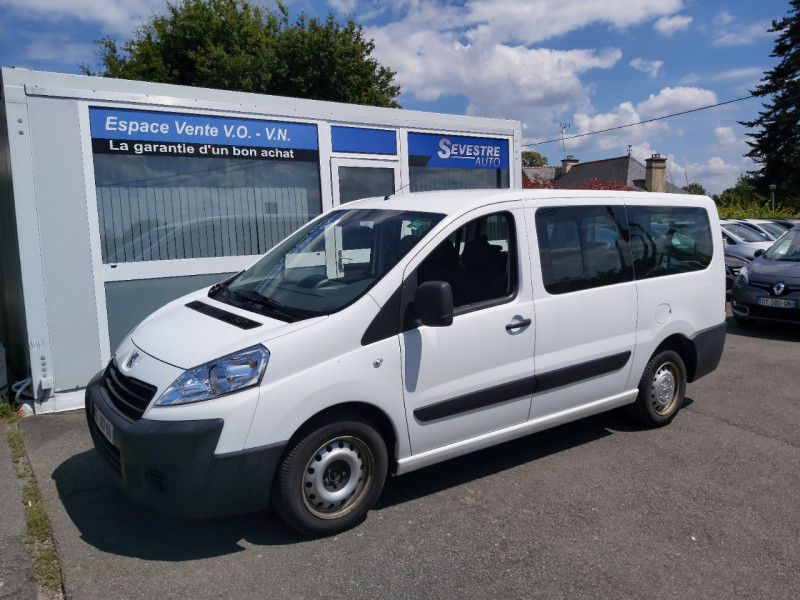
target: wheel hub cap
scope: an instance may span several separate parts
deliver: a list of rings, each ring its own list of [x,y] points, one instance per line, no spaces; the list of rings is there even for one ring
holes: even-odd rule
[[[358,449],[353,443],[340,440],[320,448],[310,462],[304,476],[304,492],[307,504],[320,512],[334,511],[348,501],[357,489],[362,475],[363,463]]]
[[[676,399],[676,388],[677,384],[675,376],[671,369],[665,366],[658,370],[654,378],[652,390],[653,407],[658,411],[663,412],[669,410]]]

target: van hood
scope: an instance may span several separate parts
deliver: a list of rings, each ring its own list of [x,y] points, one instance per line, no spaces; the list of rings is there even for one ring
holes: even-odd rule
[[[132,342],[143,351],[159,360],[182,369],[189,369],[228,354],[259,344],[266,345],[269,340],[309,326],[326,318],[325,316],[289,323],[218,302],[207,297],[206,293],[202,292],[184,297],[161,308],[140,324],[131,334]],[[250,324],[237,322],[230,315],[246,319]],[[242,325],[252,327],[245,330]]]

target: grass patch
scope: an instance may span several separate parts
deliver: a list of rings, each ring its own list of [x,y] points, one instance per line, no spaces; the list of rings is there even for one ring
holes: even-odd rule
[[[5,410],[1,415],[6,424],[6,439],[10,449],[16,475],[20,483],[27,526],[27,550],[33,561],[35,575],[39,589],[39,598],[56,600],[64,597],[60,561],[52,538],[51,525],[40,490],[26,453],[22,434],[16,422],[16,410],[13,417],[6,418]]]
[[[17,404],[8,402],[3,394],[0,394],[0,420],[1,420],[7,423],[15,423],[19,418],[17,414],[20,407]]]

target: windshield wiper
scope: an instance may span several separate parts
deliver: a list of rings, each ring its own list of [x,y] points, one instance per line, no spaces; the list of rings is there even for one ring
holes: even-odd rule
[[[221,282],[216,284],[215,284],[209,289],[207,294],[210,299],[214,297],[222,291],[227,298],[230,294],[226,282]]]
[[[247,290],[236,290],[233,295],[238,298],[242,298],[254,304],[268,308],[277,315],[281,315],[290,322],[309,316],[305,312],[287,307],[272,299],[256,292]]]
[[[213,298],[222,291],[225,297],[230,297],[230,292],[227,284],[240,275],[244,271],[240,271],[240,272],[230,277],[225,280],[212,285],[208,291],[207,296]]]

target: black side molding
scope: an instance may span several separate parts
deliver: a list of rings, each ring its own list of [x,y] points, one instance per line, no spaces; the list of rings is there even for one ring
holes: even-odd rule
[[[463,396],[443,401],[414,410],[414,415],[419,421],[426,422],[454,415],[499,403],[536,392],[536,376],[531,377],[471,393]]]
[[[539,393],[578,382],[618,370],[626,365],[631,356],[631,352],[627,351],[610,356],[598,359],[535,376],[528,377],[461,396],[416,409],[414,413],[415,418],[422,422],[428,422],[500,403],[529,394]]]
[[[537,377],[537,393],[568,385],[618,370],[625,366],[630,358],[632,352],[625,352],[545,373]]]

